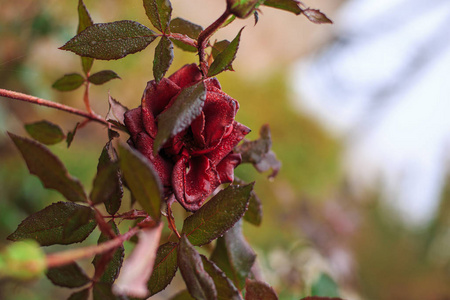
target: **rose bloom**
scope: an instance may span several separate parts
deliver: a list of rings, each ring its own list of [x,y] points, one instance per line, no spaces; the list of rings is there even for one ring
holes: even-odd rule
[[[206,199],[220,184],[232,182],[234,177],[234,169],[241,161],[241,154],[233,152],[233,148],[249,133],[250,129],[234,120],[239,107],[238,102],[223,92],[217,78],[208,78],[204,81],[207,92],[203,108],[201,114],[193,120],[189,127],[168,140],[162,147],[157,155],[153,155],[153,145],[158,129],[158,116],[170,107],[182,89],[199,82],[203,78],[196,64],[191,64],[183,67],[167,78],[163,78],[159,83],[153,80],[148,83],[143,95],[141,106],[126,112],[124,118],[125,124],[131,135],[128,143],[142,153],[151,163],[161,179],[166,197],[173,194],[178,202],[187,210],[192,211],[198,210]]]

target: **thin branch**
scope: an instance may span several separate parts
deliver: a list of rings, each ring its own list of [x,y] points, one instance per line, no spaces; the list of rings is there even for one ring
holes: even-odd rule
[[[73,114],[78,115],[93,121],[109,126],[111,124],[101,117],[95,114],[86,112],[75,108],[54,102],[40,98],[25,94],[13,91],[2,89],[0,89],[0,96],[2,96],[10,99],[23,101],[31,103],[49,107],[57,109]]]
[[[47,255],[47,268],[57,267],[65,265],[72,263],[76,260],[83,258],[87,258],[99,254],[101,254],[118,247],[123,244],[123,242],[129,239],[137,233],[141,229],[135,226],[126,233],[122,235],[117,236],[116,238],[97,245],[85,247]]]

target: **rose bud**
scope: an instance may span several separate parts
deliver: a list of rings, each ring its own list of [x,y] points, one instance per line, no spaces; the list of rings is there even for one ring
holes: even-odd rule
[[[158,174],[164,186],[164,193],[166,197],[174,194],[178,202],[187,210],[196,211],[220,184],[232,182],[234,178],[234,169],[241,161],[241,154],[233,152],[233,148],[250,132],[249,128],[235,121],[235,116],[239,107],[238,102],[223,92],[217,78],[208,78],[204,80],[206,91],[206,99],[200,115],[193,120],[189,127],[169,139],[155,156],[153,152],[154,140],[158,131],[158,116],[169,108],[179,94],[181,90],[202,80],[202,75],[197,65],[191,64],[183,67],[167,78],[163,78],[160,82],[152,81],[148,82],[142,98],[141,106],[125,113],[124,122],[131,136],[128,143],[147,157]]]

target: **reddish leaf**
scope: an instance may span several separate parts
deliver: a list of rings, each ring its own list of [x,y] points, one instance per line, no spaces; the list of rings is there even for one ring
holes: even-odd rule
[[[236,225],[225,233],[223,237],[218,239],[215,249],[210,259],[220,267],[241,291],[244,288],[246,280],[255,261],[256,257],[255,253],[242,235],[241,221],[236,223]]]
[[[221,53],[219,53],[209,68],[207,76],[212,77],[230,68],[236,56],[239,46],[240,39],[243,28],[239,32],[237,36],[231,42]]]
[[[174,18],[170,23],[170,29],[172,33],[177,33],[185,35],[192,39],[196,40],[203,29],[200,25],[195,24],[181,18]],[[190,45],[186,44],[181,41],[177,40],[172,40],[175,45],[183,50],[191,52],[197,52],[196,48]]]
[[[61,91],[70,91],[74,90],[78,88],[84,83],[85,79],[84,77],[77,73],[70,73],[72,74],[67,74],[65,75],[61,78],[56,81],[52,86],[55,89]]]
[[[178,244],[169,242],[159,246],[156,256],[154,268],[150,279],[148,283],[148,288],[150,292],[150,295],[154,295],[167,287],[167,286],[172,280],[178,268],[177,259]]]
[[[263,282],[255,280],[247,279],[246,284],[246,291],[245,300],[278,300],[278,298],[275,292],[272,287]]]
[[[88,27],[94,24],[88,11],[82,0],[79,0],[78,7],[78,11],[79,23],[77,31],[77,35],[79,33]],[[85,74],[88,74],[92,67],[94,59],[87,57],[81,57],[81,59],[83,70]]]
[[[141,51],[147,47],[156,37],[155,33],[143,25],[133,21],[124,20],[110,23],[101,23],[95,24],[87,28],[69,41],[59,49],[75,52],[77,55],[105,60],[119,59],[133,53]]]
[[[173,59],[173,45],[170,39],[165,36],[162,36],[155,50],[153,65],[153,71],[154,77],[156,82],[159,82],[164,76],[172,63]]]
[[[223,271],[218,268],[214,263],[208,260],[205,256],[201,255],[203,266],[206,272],[210,275],[214,282],[217,293],[217,300],[243,300],[239,292],[229,278],[226,277]]]
[[[92,263],[95,268],[95,273],[94,278],[98,281],[112,284],[118,276],[121,268],[124,256],[124,248],[122,244],[121,246],[110,252],[100,255],[96,255]],[[111,227],[112,231],[117,235],[119,235],[119,230],[117,226],[113,220],[110,220],[107,224]],[[100,244],[110,240],[110,237],[102,233],[101,233],[97,243]]]
[[[25,160],[31,174],[38,176],[46,188],[58,190],[67,199],[74,202],[81,202],[86,201],[86,194],[80,182],[69,174],[61,161],[44,146],[32,140],[18,136],[8,132],[9,135],[21,153]]]
[[[119,277],[114,287],[114,292],[117,294],[126,295],[136,297],[146,297],[149,292],[147,288],[147,281],[149,280],[154,264],[163,226],[161,222],[158,226],[151,228],[146,228],[141,231],[138,236],[139,238],[138,242],[131,255],[127,259],[124,264]]]
[[[205,204],[196,212],[184,220],[182,231],[193,245],[198,246],[206,244],[222,235],[236,223],[243,215],[247,208],[251,192],[253,188],[253,183],[243,186],[236,186],[232,185],[221,191]]]
[[[59,286],[71,288],[75,288],[80,287],[89,283],[90,279],[85,273],[78,265],[75,261],[74,263],[67,265],[59,267],[52,268],[47,271],[46,275],[49,280],[54,284]]]
[[[44,144],[48,145],[52,145],[61,142],[65,137],[65,136],[61,128],[57,125],[45,120],[25,125],[25,128],[32,138]]]
[[[298,15],[302,13],[302,9],[299,7],[300,2],[295,0],[266,0],[263,5],[283,10],[294,13],[294,14]]]
[[[331,24],[333,23],[327,16],[318,10],[316,9],[308,9],[310,8],[303,10],[302,13],[312,22],[318,24],[327,24],[325,23]]]
[[[156,172],[148,160],[140,153],[136,150],[126,146],[119,146],[120,162],[121,169],[126,182],[131,192],[143,209],[151,216],[153,220],[158,221],[160,220],[161,213],[160,209],[162,200],[162,184]]]
[[[112,163],[99,169],[93,182],[93,187],[90,196],[91,201],[95,204],[103,203],[107,201],[116,203],[121,200],[123,193],[118,167],[118,163]]]
[[[120,78],[114,71],[108,70],[105,70],[95,73],[88,77],[88,81],[96,85],[101,85],[113,79]]]
[[[73,140],[79,125],[81,124],[78,122],[75,127],[71,132],[68,132],[66,139],[67,147],[69,148]]]
[[[179,94],[171,106],[158,116],[158,131],[154,143],[154,153],[157,153],[159,150],[167,140],[188,127],[195,118],[200,115],[206,98],[206,88],[204,82],[202,81],[198,83],[183,89]]]
[[[67,202],[59,202],[51,205],[38,212],[31,215],[21,222],[15,232],[8,236],[8,240],[17,241],[27,239],[33,239],[43,246],[47,246],[55,244],[61,244],[65,245],[80,242],[87,238],[96,226],[95,217],[95,213],[91,208],[73,203]],[[64,237],[63,234],[64,229],[69,223],[71,219],[77,212],[81,212],[85,215],[89,215],[89,222],[81,226],[69,236]]]
[[[196,300],[210,300],[217,299],[217,293],[214,282],[211,276],[205,271],[202,260],[199,254],[189,241],[187,237],[183,235],[180,240],[178,255],[178,265],[189,292]]]
[[[88,300],[89,298],[89,294],[90,288],[87,288],[80,291],[74,293],[69,296],[68,300]]]
[[[172,8],[171,4],[169,0],[143,0],[144,7],[147,15],[153,26],[162,32],[166,32],[166,28],[170,25],[169,24],[171,17]]]

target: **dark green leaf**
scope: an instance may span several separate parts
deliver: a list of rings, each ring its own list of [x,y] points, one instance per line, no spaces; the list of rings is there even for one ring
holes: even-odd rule
[[[80,287],[89,283],[90,279],[85,273],[78,265],[75,261],[74,263],[67,265],[59,267],[52,268],[47,271],[46,275],[50,280],[54,284],[59,286],[71,288],[75,288]]]
[[[302,13],[312,22],[318,24],[327,24],[325,23],[331,24],[333,23],[327,16],[318,10],[316,9],[308,9],[310,8],[303,10]]]
[[[117,126],[121,127],[126,128],[124,124],[124,115],[127,110],[128,112],[128,108],[123,105],[118,101],[113,98],[109,95],[108,96],[109,106],[109,110],[106,118],[109,122],[114,121]]]
[[[266,0],[263,5],[283,10],[294,13],[294,14],[298,15],[302,13],[302,9],[299,6],[299,2],[296,0]]]
[[[229,230],[225,233],[223,237],[218,239],[215,249],[211,257],[211,259],[218,267],[224,271],[240,290],[244,288],[246,280],[255,261],[256,257],[255,253],[242,235],[241,221],[239,221]]]
[[[116,78],[120,79],[120,78],[114,71],[108,70],[104,70],[99,72],[98,72],[88,77],[88,81],[96,85],[100,85],[105,83],[111,80]]]
[[[171,4],[169,0],[143,0],[144,7],[147,15],[152,24],[160,31],[165,33],[170,21],[171,17],[172,8]]]
[[[80,201],[81,202],[86,201],[87,198],[84,190],[80,182],[69,174],[61,161],[44,146],[32,140],[8,133],[11,138],[21,153],[25,160],[31,174],[38,176],[46,188],[54,189],[60,192],[67,199],[74,202]]]
[[[162,245],[158,248],[155,263],[151,277],[148,283],[148,288],[150,292],[150,295],[154,295],[167,287],[167,286],[172,280],[178,268],[177,259],[178,244],[169,242]]]
[[[68,300],[88,300],[89,296],[89,294],[90,288],[87,288],[80,291],[74,293],[69,296]]]
[[[223,271],[218,268],[214,263],[208,260],[205,256],[201,255],[202,262],[205,270],[212,278],[214,282],[217,293],[217,300],[243,300],[239,292],[229,278],[226,277]]]
[[[103,203],[114,198],[115,202],[120,201],[123,192],[118,172],[118,164],[111,163],[103,168],[99,169],[94,180],[92,190],[90,196],[91,201],[95,204]]]
[[[85,79],[84,77],[77,73],[73,73],[71,74],[67,74],[65,75],[61,78],[56,81],[52,86],[53,88],[58,90],[61,91],[70,91],[74,90],[78,88],[84,83]]]
[[[74,131],[68,132],[66,139],[67,147],[69,148],[73,140],[79,125],[81,124],[78,122],[73,130]]]
[[[316,281],[314,281],[311,287],[311,294],[314,296],[337,297],[339,296],[338,287],[334,280],[328,275],[324,273],[321,273],[319,277]]]
[[[225,50],[228,46],[230,43],[231,42],[227,40],[223,40],[221,41],[215,42],[213,46],[212,45],[212,50],[211,55],[212,53],[213,58],[216,58],[218,54],[219,54]]]
[[[173,104],[166,110],[158,116],[158,131],[155,139],[153,152],[156,154],[163,145],[170,137],[174,136],[189,126],[194,119],[201,113],[206,97],[206,88],[202,80],[198,83],[183,89],[178,95]]]
[[[85,5],[82,0],[79,0],[78,7],[78,12],[79,22],[78,26],[77,33],[79,33],[88,27],[94,24],[88,11]]]
[[[81,57],[82,68],[85,74],[87,75],[90,71],[93,65],[94,59],[90,57]]]
[[[71,51],[81,56],[90,57],[104,60],[119,59],[129,54],[138,52],[146,48],[156,37],[155,33],[143,25],[133,21],[124,20],[110,23],[101,23],[95,24],[87,28],[69,41],[59,49]]]
[[[95,213],[91,208],[73,203],[67,202],[59,202],[51,205],[38,212],[31,215],[21,222],[15,232],[8,236],[8,240],[17,241],[27,239],[27,238],[36,240],[38,242],[43,246],[47,246],[55,244],[61,244],[65,245],[80,242],[87,238],[96,226],[95,217]],[[80,211],[86,215],[88,215],[90,221],[76,230],[69,236],[63,237],[63,232],[64,228],[68,223],[73,215]]]
[[[93,286],[93,300],[120,300],[125,298],[123,298],[115,295],[112,291],[112,285],[109,283],[100,282],[96,282]]]
[[[184,290],[178,293],[169,300],[194,300],[196,299],[192,297],[187,290]]]
[[[252,191],[251,196],[249,202],[248,210],[246,212],[243,219],[254,225],[258,226],[261,224],[262,220],[263,213],[262,208],[262,204],[260,200],[257,196],[254,191]]]
[[[243,186],[235,186],[231,185],[224,190],[221,191],[199,209],[195,213],[184,220],[182,232],[186,235],[191,243],[196,246],[200,246],[206,244],[222,235],[236,223],[243,215],[247,208],[251,192],[253,188],[253,183]]]
[[[92,210],[88,210],[83,208],[84,209],[80,209],[74,212],[71,216],[67,218],[66,222],[63,228],[63,234],[61,238],[66,239],[75,234],[79,228],[81,228],[84,226],[89,226],[93,219],[92,212]]]
[[[153,64],[153,74],[156,81],[159,82],[163,78],[170,66],[173,60],[173,45],[169,38],[162,36],[155,50],[155,54]]]
[[[119,209],[121,205],[121,201],[123,194],[123,189],[121,176],[119,171],[117,170],[115,174],[111,174],[111,178],[108,178],[110,191],[106,192],[110,196],[105,197],[104,204],[106,209],[109,214],[114,215]],[[101,172],[109,172],[107,171],[100,171],[106,168],[110,168],[110,167],[117,159],[117,154],[111,144],[110,140],[103,149],[98,162],[97,169],[98,174]],[[91,194],[91,200],[94,201],[93,198],[99,200],[104,196],[100,195],[92,197],[94,189]]]
[[[103,282],[112,284],[115,280],[119,274],[122,264],[124,256],[124,249],[123,244],[112,252],[108,252],[101,255],[96,255],[92,263],[95,268],[95,276],[99,282]],[[113,220],[110,220],[107,224],[111,226],[112,231],[117,235],[119,235],[119,230],[117,226]],[[111,239],[106,235],[102,233],[101,234],[98,240],[98,244],[103,243]]]
[[[230,11],[231,13],[239,18],[246,18],[252,14],[264,0],[227,0],[227,7]]]
[[[160,210],[161,206],[161,197],[162,185],[158,176],[147,158],[136,150],[122,145],[119,148],[120,160],[120,164],[123,175],[131,192],[143,209],[156,221],[160,220],[161,212]]]
[[[196,250],[191,244],[185,235],[183,235],[180,240],[178,252],[178,265],[189,292],[196,300],[210,300],[217,299],[217,292],[212,277],[205,271],[202,260],[199,253]]]
[[[275,292],[272,287],[271,287],[265,283],[260,281],[248,279],[246,283],[246,291],[245,300],[278,300],[278,298]]]
[[[239,46],[240,39],[243,27],[238,34],[228,46],[220,53],[217,56],[211,65],[208,71],[208,77],[213,77],[225,70],[230,68],[236,56]]]
[[[198,25],[181,18],[174,18],[170,23],[170,29],[172,33],[177,33],[188,36],[190,38],[196,40],[203,29],[202,27]],[[196,48],[181,41],[173,39],[173,42],[175,45],[183,50],[191,52],[197,52]]]
[[[65,137],[65,136],[61,128],[57,125],[45,120],[25,125],[25,128],[32,138],[44,144],[48,145],[52,145],[61,142]]]

